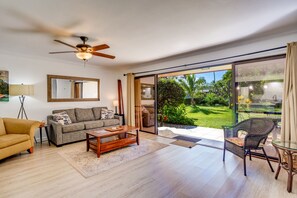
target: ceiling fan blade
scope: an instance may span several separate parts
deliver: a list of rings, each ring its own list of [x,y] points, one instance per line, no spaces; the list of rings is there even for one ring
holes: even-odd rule
[[[93,55],[98,56],[104,57],[107,58],[113,59],[116,57],[111,55],[95,52],[92,52]]]
[[[78,51],[60,51],[58,52],[49,52],[49,54],[53,54],[66,53],[76,53]]]
[[[53,40],[55,41],[62,44],[66,45],[75,49],[78,49],[76,47],[67,43],[63,42],[59,40]]]
[[[96,51],[106,49],[110,47],[106,44],[104,44],[95,46],[92,47],[93,51]]]

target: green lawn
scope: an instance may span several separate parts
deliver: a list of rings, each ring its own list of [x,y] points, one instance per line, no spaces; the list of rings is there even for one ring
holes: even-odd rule
[[[232,110],[227,107],[218,107],[198,106],[194,106],[196,107],[190,106],[186,106],[187,117],[191,118],[195,120],[195,125],[203,127],[218,128],[223,128],[220,126],[225,125],[232,125],[233,119]]]

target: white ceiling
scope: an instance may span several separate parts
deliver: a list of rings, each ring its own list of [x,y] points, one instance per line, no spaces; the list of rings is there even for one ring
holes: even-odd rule
[[[81,41],[77,38],[67,37],[71,33],[90,36],[92,40],[87,44],[94,45],[106,43],[111,48],[100,52],[116,55],[116,59],[112,60],[99,57],[94,57],[88,62],[95,65],[106,66],[132,65],[189,52],[254,36],[264,32],[267,34],[285,27],[289,27],[297,24],[297,0],[248,0],[169,0],[83,0],[30,0],[22,1],[0,0],[0,51],[8,53],[22,54],[35,57],[53,58],[57,60],[64,60],[80,63],[74,54],[49,55],[48,51],[59,51],[72,50],[66,46],[54,42],[54,33],[60,35],[59,39],[75,45]],[[39,29],[44,28],[44,32],[34,33],[25,30]]]

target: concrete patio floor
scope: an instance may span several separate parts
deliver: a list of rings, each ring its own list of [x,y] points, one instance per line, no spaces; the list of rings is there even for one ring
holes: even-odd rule
[[[213,140],[221,142],[225,141],[224,140],[224,136],[223,129],[219,129],[203,127],[198,127],[190,129],[185,129],[170,127],[158,127],[158,135],[170,138],[174,138],[174,137],[179,135],[193,137],[202,139]]]
[[[170,127],[158,127],[158,135],[163,136],[161,137],[173,138],[180,135],[190,137],[202,139],[196,144],[201,145],[220,149],[223,149],[224,141],[224,136],[223,129],[219,129],[204,127],[198,127],[190,129],[185,129]]]

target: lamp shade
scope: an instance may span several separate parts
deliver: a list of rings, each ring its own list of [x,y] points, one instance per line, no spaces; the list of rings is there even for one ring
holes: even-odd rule
[[[26,85],[22,84],[20,85],[10,85],[9,92],[11,96],[15,96],[24,95],[30,96],[34,95],[34,86],[32,85]]]
[[[116,106],[114,107],[118,106],[118,100],[114,100],[113,102],[113,106]]]

